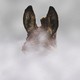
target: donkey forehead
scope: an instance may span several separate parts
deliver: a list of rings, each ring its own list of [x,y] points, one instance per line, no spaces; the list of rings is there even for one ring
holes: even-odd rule
[[[37,35],[44,34],[42,35],[47,34],[47,33],[48,32],[43,29],[43,28],[39,27],[33,31],[32,34]]]
[[[47,30],[46,32],[43,28],[39,27],[37,29],[32,32],[28,38],[34,40],[32,39],[41,40],[45,40],[49,38],[50,36]]]
[[[44,30],[43,28],[39,27],[31,33],[30,36],[27,37],[27,40],[25,44],[25,48],[28,49],[35,49],[33,50],[37,49],[38,51],[38,48],[41,49],[43,48],[43,49],[46,47],[51,47],[48,45],[52,45],[50,46],[54,45],[55,39],[54,42],[52,37],[50,37],[49,33]],[[41,48],[41,47],[42,47],[42,48]]]

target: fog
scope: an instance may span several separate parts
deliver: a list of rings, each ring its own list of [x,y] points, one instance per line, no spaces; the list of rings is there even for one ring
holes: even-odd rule
[[[78,0],[38,0],[0,0],[0,80],[80,80],[80,34],[79,36],[80,32],[80,11],[79,6],[80,8],[80,1]],[[57,47],[51,50],[46,50],[46,48],[44,52],[40,51],[30,51],[25,54],[21,51],[23,45],[26,40],[27,34],[26,30],[24,29],[23,22],[23,14],[25,9],[28,5],[32,5],[36,16],[38,26],[40,26],[40,19],[44,16],[46,16],[49,6],[53,6],[56,10],[58,14],[59,18],[59,27],[57,33]],[[41,49],[43,49],[42,47]],[[34,54],[31,54],[32,53]]]

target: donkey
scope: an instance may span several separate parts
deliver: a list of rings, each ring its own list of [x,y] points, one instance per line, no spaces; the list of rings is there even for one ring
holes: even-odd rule
[[[44,16],[41,20],[40,18],[41,24],[41,26],[39,27],[37,26],[36,21],[35,14],[31,5],[27,7],[24,12],[23,19],[24,28],[25,28],[27,32],[27,36],[26,41],[23,46],[22,49],[23,51],[30,50],[28,49],[32,50],[30,49],[37,50],[47,48],[45,49],[49,48],[57,46],[56,45],[56,35],[58,27],[59,22],[58,19],[58,15],[55,9],[51,6],[50,6],[47,14],[45,18]]]

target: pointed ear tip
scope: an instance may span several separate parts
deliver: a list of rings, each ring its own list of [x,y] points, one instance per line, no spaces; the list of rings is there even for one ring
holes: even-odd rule
[[[33,10],[32,5],[29,5],[25,10],[25,11],[32,10]]]
[[[55,10],[55,9],[52,5],[51,7],[50,5],[49,10]]]
[[[32,8],[32,5],[30,5],[26,8]]]
[[[53,6],[48,7],[51,8],[53,8]]]

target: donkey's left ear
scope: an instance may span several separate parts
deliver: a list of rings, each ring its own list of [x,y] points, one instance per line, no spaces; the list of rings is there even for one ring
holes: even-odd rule
[[[50,5],[49,10],[46,17],[48,22],[48,24],[51,29],[53,34],[57,32],[59,22],[58,21],[58,15],[55,9],[51,6]]]
[[[23,23],[25,28],[29,35],[34,29],[35,31],[36,27],[37,29],[36,22],[35,14],[31,5],[27,7],[24,12],[23,19]]]

